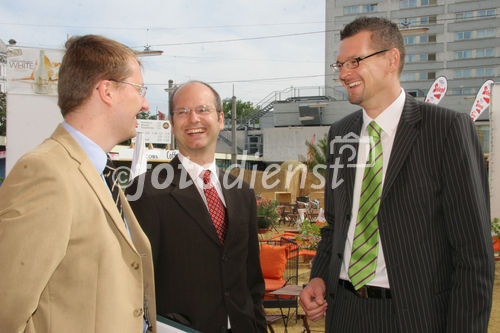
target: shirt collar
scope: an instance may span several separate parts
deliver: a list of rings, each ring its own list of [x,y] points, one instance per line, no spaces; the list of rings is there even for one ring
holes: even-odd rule
[[[398,125],[403,109],[405,103],[406,95],[404,89],[401,88],[401,92],[399,96],[395,99],[393,103],[390,105],[380,114],[374,119],[370,118],[367,114],[363,108],[363,121],[362,134],[366,129],[366,128],[371,121],[375,121],[381,127],[383,132],[390,136],[394,135]]]
[[[181,163],[188,173],[193,180],[198,179],[204,170],[211,170],[211,178],[212,182],[217,179],[218,182],[218,173],[215,161],[215,158],[208,167],[204,167],[192,161],[187,157],[186,157],[179,152],[177,155]]]
[[[75,139],[85,152],[99,173],[101,175],[107,163],[107,156],[103,149],[98,145],[82,133],[67,123],[68,122],[63,121],[62,125],[65,130]]]

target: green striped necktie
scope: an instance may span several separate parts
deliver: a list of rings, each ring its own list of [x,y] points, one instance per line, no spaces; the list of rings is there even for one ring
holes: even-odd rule
[[[381,194],[383,174],[383,154],[381,138],[381,129],[374,120],[368,125],[367,129],[370,140],[370,148],[366,164],[362,183],[358,214],[357,219],[354,236],[351,257],[349,265],[348,274],[356,291],[374,278],[376,269],[379,239],[379,230],[377,217],[379,210]]]

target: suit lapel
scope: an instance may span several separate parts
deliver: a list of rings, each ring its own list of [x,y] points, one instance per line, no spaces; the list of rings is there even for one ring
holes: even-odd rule
[[[193,183],[191,178],[187,172],[182,166],[177,156],[171,162],[171,164],[174,169],[174,176],[172,182],[173,187],[171,194],[178,203],[199,227],[206,233],[208,237],[221,246],[221,244],[207,208],[196,187]],[[189,183],[189,187],[185,185]]]
[[[113,223],[125,240],[133,250],[137,252],[128,233],[123,220],[112,198],[110,191],[102,178],[97,171],[94,165],[80,146],[66,130],[60,125],[58,127],[52,136],[52,138],[61,144],[66,149],[70,156],[80,164],[79,167],[80,172],[93,190],[104,208],[110,216]]]
[[[419,131],[417,125],[421,119],[422,116],[416,101],[412,96],[407,94],[405,103],[396,133],[390,158],[384,182],[381,201],[383,201],[387,194],[390,190],[414,143],[419,134]]]
[[[345,195],[341,193],[340,197],[344,199],[344,211],[350,215],[352,208],[354,186],[356,171],[356,167],[359,142],[359,138],[362,126],[362,112],[359,112],[357,116],[349,123],[343,132],[345,137],[347,134],[348,138],[346,144],[353,148],[346,149],[342,152],[341,159],[341,164],[343,167],[344,173],[344,177],[339,179],[345,179],[346,185],[339,188],[345,188]],[[343,227],[347,230],[351,219],[344,219]]]
[[[222,191],[226,207],[226,218],[225,220],[227,224],[227,231],[224,244],[227,244],[230,239],[234,236],[232,235],[234,230],[237,230],[237,228],[231,227],[231,223],[238,223],[239,219],[237,215],[242,213],[238,208],[238,202],[234,200],[238,196],[230,194],[237,189],[237,187],[227,188],[223,185],[224,173],[219,171],[219,181],[221,184]]]

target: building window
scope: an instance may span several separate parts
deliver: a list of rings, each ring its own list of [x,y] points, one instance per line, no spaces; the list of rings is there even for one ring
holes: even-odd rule
[[[480,29],[482,30],[477,30],[476,35],[477,38],[494,37],[495,35],[494,29]]]
[[[456,88],[449,91],[450,96],[451,95],[473,95],[477,93],[477,88]]]
[[[401,77],[401,81],[409,81],[428,80],[435,79],[435,72],[409,72],[405,73],[402,73]]]
[[[260,134],[256,135],[249,135],[248,138],[248,144],[247,148],[248,154],[252,154],[253,155],[257,153],[258,153],[261,157],[263,152],[262,149],[263,146],[262,135]]]
[[[472,54],[472,50],[461,50],[456,52],[456,59],[463,59],[472,58],[473,56]]]
[[[493,57],[494,55],[494,49],[492,48],[486,48],[484,49],[476,49],[476,57]]]
[[[496,16],[496,9],[485,9],[487,10],[483,10],[469,11],[456,13],[456,19],[459,20],[467,20],[481,18],[493,17]]]
[[[405,57],[405,62],[408,63],[425,62],[430,61],[434,61],[436,60],[435,55],[435,53],[423,53],[421,54],[407,54]]]
[[[456,40],[472,39],[472,31],[465,31],[461,32],[457,32],[456,35]]]
[[[494,68],[477,68],[475,69],[464,69],[456,70],[455,73],[455,78],[464,78],[481,77],[488,76],[486,77],[494,76]]]
[[[457,32],[456,35],[456,40],[464,40],[476,38],[482,38],[495,37],[495,29],[479,29],[481,30],[471,31],[467,31]]]
[[[478,49],[464,50],[456,51],[455,54],[455,59],[465,59],[474,58],[489,57],[493,57],[494,55],[494,48],[487,48],[483,49]]]
[[[408,8],[413,8],[417,7],[422,6],[436,5],[436,0],[400,0],[400,7],[401,9]]]
[[[378,4],[374,3],[376,4],[370,4],[360,5],[350,6],[344,7],[344,14],[346,15],[363,13],[367,13],[376,12],[378,8]]]
[[[435,43],[436,41],[436,35],[422,35],[418,36],[404,36],[403,38],[405,46],[406,45],[414,44],[427,43]]]

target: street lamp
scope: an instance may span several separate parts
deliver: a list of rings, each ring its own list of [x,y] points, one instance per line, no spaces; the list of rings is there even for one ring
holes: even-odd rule
[[[139,57],[154,56],[158,56],[162,55],[163,51],[161,50],[151,50],[151,45],[145,45],[143,51],[135,51],[136,55]]]

